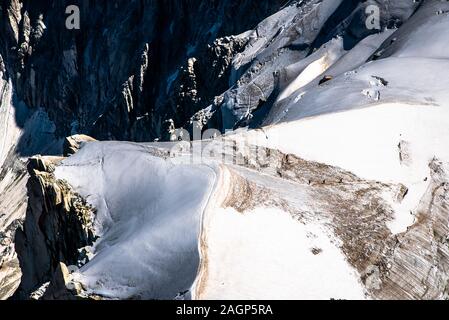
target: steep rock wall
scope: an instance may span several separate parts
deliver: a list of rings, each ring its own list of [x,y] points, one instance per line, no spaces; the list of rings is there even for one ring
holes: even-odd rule
[[[77,1],[41,2],[23,0],[4,0],[1,7],[0,47],[9,75],[13,80],[19,97],[30,107],[44,107],[57,126],[57,135],[64,136],[77,133],[86,133],[101,139],[114,139],[147,141],[165,136],[165,120],[174,119],[176,126],[183,126],[192,114],[211,103],[210,99],[227,89],[226,69],[228,56],[239,50],[239,45],[229,46],[225,55],[219,42],[214,43],[215,39],[228,35],[238,34],[253,27],[265,17],[277,11],[284,2],[280,0],[244,1],[175,0],[171,1],[148,0],[144,1],[113,1],[99,2]],[[65,26],[65,10],[68,5],[76,5],[80,7],[81,30],[68,30]],[[195,66],[196,79],[191,79],[183,70],[188,67],[187,60],[195,56],[198,62]]]

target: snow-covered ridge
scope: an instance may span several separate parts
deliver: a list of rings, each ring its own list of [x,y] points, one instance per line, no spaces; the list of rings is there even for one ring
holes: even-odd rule
[[[80,282],[86,289],[86,294],[101,296],[105,298],[146,298],[169,299],[180,297],[200,299],[265,298],[275,299],[286,298],[320,299],[341,298],[364,299],[365,293],[356,270],[347,262],[333,233],[326,225],[310,216],[313,222],[304,226],[304,220],[294,216],[309,205],[307,192],[292,197],[281,194],[293,186],[279,181],[277,187],[268,192],[270,184],[262,177],[252,176],[251,171],[236,171],[229,166],[210,159],[199,165],[176,163],[176,159],[155,157],[153,149],[145,145],[114,142],[92,142],[84,145],[78,153],[62,162],[56,169],[56,177],[68,181],[72,187],[97,209],[95,223],[99,239],[90,250],[90,261],[74,275],[74,280]],[[241,193],[250,184],[251,193]],[[305,292],[297,287],[308,287]],[[298,275],[291,275],[295,269]]]
[[[73,276],[73,281],[81,283],[85,294],[109,298],[270,299],[313,299],[416,298],[425,287],[432,288],[425,294],[435,299],[439,293],[438,278],[447,275],[443,271],[425,280],[419,280],[432,266],[433,259],[444,252],[444,243],[435,252],[432,246],[438,225],[433,222],[449,217],[447,210],[435,201],[447,201],[446,195],[440,193],[441,182],[447,180],[447,169],[443,163],[434,159],[427,166],[427,189],[420,194],[410,195],[403,184],[362,179],[347,171],[270,149],[265,150],[269,157],[266,163],[252,158],[239,164],[222,162],[218,150],[227,150],[221,144],[240,139],[236,152],[237,157],[250,155],[251,139],[240,134],[206,142],[205,150],[213,150],[213,156],[204,155],[201,164],[189,163],[189,147],[180,154],[170,156],[163,144],[140,144],[116,142],[92,142],[84,144],[78,153],[62,162],[56,169],[56,176],[67,181],[97,209],[96,225],[99,238],[92,248],[88,248],[90,260]],[[393,226],[398,223],[394,218],[409,204],[407,198],[418,196],[416,219],[398,236]],[[411,255],[418,258],[423,250],[429,250],[429,256],[418,269],[409,265]],[[401,284],[411,279],[422,282],[409,290]],[[415,233],[429,234],[403,243]],[[430,229],[426,221],[432,222]]]
[[[145,148],[134,144],[118,143],[89,143],[76,154],[63,162],[56,170],[56,177],[66,180],[97,209],[95,224],[99,238],[92,250],[93,258],[80,271],[80,280],[88,289],[90,293],[112,298],[144,298],[173,299],[179,294],[188,291],[194,281],[199,261],[198,244],[201,216],[215,180],[214,170],[206,166],[175,166],[169,162],[151,155]]]
[[[378,34],[367,37],[349,51],[343,51],[342,39],[334,39],[324,45],[310,56],[282,69],[283,76],[292,80],[279,95],[265,122],[264,131],[256,130],[237,135],[236,140],[244,139],[250,143],[272,148],[310,160],[321,162],[348,170],[363,178],[392,183],[402,183],[407,187],[408,195],[400,206],[396,205],[397,219],[389,225],[394,233],[404,232],[414,223],[420,201],[429,186],[429,164],[434,158],[449,162],[449,95],[447,89],[449,85],[445,72],[448,67],[446,34],[442,30],[449,27],[447,11],[449,4],[439,1],[428,1],[399,29],[385,30]],[[371,57],[378,57],[375,61],[364,62]],[[326,74],[328,80],[322,83]],[[332,61],[331,66],[324,61]]]

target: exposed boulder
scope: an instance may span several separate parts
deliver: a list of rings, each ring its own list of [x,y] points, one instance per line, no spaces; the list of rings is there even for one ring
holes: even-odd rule
[[[79,150],[81,143],[96,141],[95,139],[86,135],[74,135],[72,136],[67,137],[64,139],[63,148],[63,155],[66,157],[71,155],[75,153]]]
[[[72,281],[70,271],[67,266],[62,262],[60,262],[57,267],[48,286],[45,291],[41,298],[43,300],[80,300],[82,291],[81,285]]]

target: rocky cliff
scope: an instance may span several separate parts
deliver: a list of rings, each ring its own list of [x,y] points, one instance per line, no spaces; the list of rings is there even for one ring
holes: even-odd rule
[[[166,121],[172,119],[177,127],[184,126],[194,113],[210,104],[213,99],[228,88],[230,59],[242,49],[246,41],[220,37],[235,35],[254,27],[259,21],[278,10],[284,1],[206,1],[202,0],[170,1],[110,1],[104,2],[66,1],[52,1],[42,2],[14,0],[4,0],[1,5],[0,52],[20,99],[33,108],[43,107],[56,125],[57,133],[61,136],[79,133],[85,133],[101,139],[120,139],[150,141],[156,138],[166,138]],[[81,30],[69,30],[64,26],[67,16],[65,12],[68,5],[78,5],[80,10]]]
[[[43,107],[55,125],[59,136],[83,133],[102,139],[149,141],[156,139],[167,139],[170,126],[190,128],[192,118],[220,130],[229,129],[252,122],[257,125],[274,102],[269,98],[277,90],[273,73],[309,55],[333,37],[342,35],[345,49],[350,49],[365,37],[387,27],[392,28],[402,25],[419,5],[419,2],[377,1],[299,1],[287,3],[283,1],[205,1],[201,0],[179,1],[115,1],[88,3],[82,1],[37,3],[32,1],[10,0],[2,4],[0,51],[19,98],[32,108]],[[70,4],[80,6],[81,30],[70,30],[65,27],[66,18],[65,9]],[[366,8],[374,3],[382,12],[378,30],[365,28]],[[257,24],[266,17],[278,11],[283,4],[287,6],[273,19]],[[291,81],[291,72],[282,79],[280,86]]]
[[[20,286],[15,294],[16,298],[26,299],[30,298],[33,292],[37,289],[36,284],[42,285],[54,279],[54,273],[62,273],[61,264],[71,266],[80,266],[87,261],[87,254],[81,249],[92,244],[94,240],[93,222],[95,211],[64,181],[56,179],[53,173],[56,165],[62,158],[40,157],[33,157],[28,164],[28,171],[30,175],[27,186],[29,199],[26,217],[22,229],[16,233],[15,246],[21,265],[22,276]],[[58,290],[63,290],[60,286]]]

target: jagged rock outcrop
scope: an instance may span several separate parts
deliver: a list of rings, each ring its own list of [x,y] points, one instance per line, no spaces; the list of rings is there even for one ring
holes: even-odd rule
[[[68,265],[80,266],[85,258],[81,249],[91,244],[94,239],[92,222],[94,211],[80,196],[76,194],[66,182],[55,178],[53,173],[55,166],[61,159],[56,157],[34,157],[29,160],[28,169],[30,176],[28,183],[28,204],[27,215],[23,225],[23,229],[17,232],[15,242],[16,248],[22,271],[21,283],[15,294],[15,298],[28,299],[33,292],[46,282],[51,281],[54,275],[61,263]]]
[[[0,60],[0,239],[0,299],[5,299],[13,294],[20,282],[21,272],[15,249],[14,241],[17,229],[21,227],[25,218],[28,198],[26,185],[29,177],[26,168],[27,157],[37,153],[50,154],[61,154],[61,141],[56,140],[54,136],[54,124],[49,121],[47,115],[42,109],[30,110],[21,101],[17,100],[13,86]]]
[[[50,300],[81,300],[82,288],[80,284],[73,281],[71,276],[71,272],[68,268],[64,263],[60,262],[57,267],[51,279],[45,287],[41,295],[35,297],[35,299]]]
[[[75,135],[67,137],[64,139],[63,148],[63,155],[66,157],[71,155],[75,153],[79,150],[80,146],[82,143],[95,141],[93,138],[86,135]]]
[[[431,181],[428,189],[420,203],[417,212],[417,222],[408,229],[405,233],[389,239],[384,250],[384,255],[375,265],[371,272],[366,276],[376,278],[380,285],[375,290],[376,297],[380,299],[423,299],[427,300],[444,299],[449,299],[449,189],[448,169],[447,165],[437,159],[433,159],[429,166]]]
[[[16,230],[21,228],[25,216],[27,205],[27,191],[26,186],[28,178],[25,166],[22,162],[14,157],[8,157],[4,164],[7,165],[0,169],[0,299],[6,299],[14,293],[20,282],[21,272],[14,242]]]

